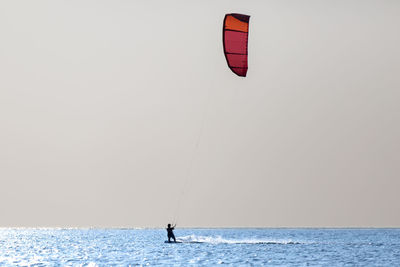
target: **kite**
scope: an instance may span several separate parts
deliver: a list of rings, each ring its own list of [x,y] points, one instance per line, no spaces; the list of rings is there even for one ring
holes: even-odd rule
[[[247,72],[248,68],[248,38],[249,22],[250,16],[236,13],[226,14],[224,19],[223,26],[223,44],[225,57],[228,65],[231,70],[237,75],[242,77],[246,77]]]

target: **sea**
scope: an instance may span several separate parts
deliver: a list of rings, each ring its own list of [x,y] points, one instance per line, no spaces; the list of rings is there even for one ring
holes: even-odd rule
[[[165,229],[64,229],[0,228],[0,266],[217,266],[221,265],[226,266],[400,266],[400,229],[311,229],[307,228],[297,229],[280,228],[276,229],[265,228],[194,229],[188,228],[175,230],[175,234],[180,243],[165,243],[167,237]]]

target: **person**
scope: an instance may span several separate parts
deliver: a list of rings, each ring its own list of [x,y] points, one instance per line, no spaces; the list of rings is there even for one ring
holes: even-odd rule
[[[168,236],[168,242],[171,242],[171,237],[175,243],[176,241],[176,239],[174,234],[173,231],[176,226],[176,223],[175,225],[171,227],[171,224],[168,224],[168,227],[166,228]]]

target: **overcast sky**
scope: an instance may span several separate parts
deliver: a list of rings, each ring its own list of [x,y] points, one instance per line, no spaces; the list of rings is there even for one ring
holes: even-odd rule
[[[0,1],[0,226],[119,227],[161,227],[174,220],[181,226],[333,227],[400,227],[399,197],[400,179],[400,1],[231,1],[114,0],[110,1]],[[225,13],[250,14],[249,41],[249,69],[247,78],[239,78],[227,68],[222,46],[222,24]]]

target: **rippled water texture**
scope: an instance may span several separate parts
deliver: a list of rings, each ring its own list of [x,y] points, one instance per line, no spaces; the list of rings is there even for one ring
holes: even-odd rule
[[[166,231],[162,229],[13,229],[2,228],[0,232],[0,265],[47,266],[67,265],[80,266],[98,266],[185,265],[192,264],[198,266],[204,266],[221,264],[236,266],[240,265],[329,266],[400,266],[400,229],[176,229],[175,234],[182,243],[178,244],[163,243],[166,239]]]

